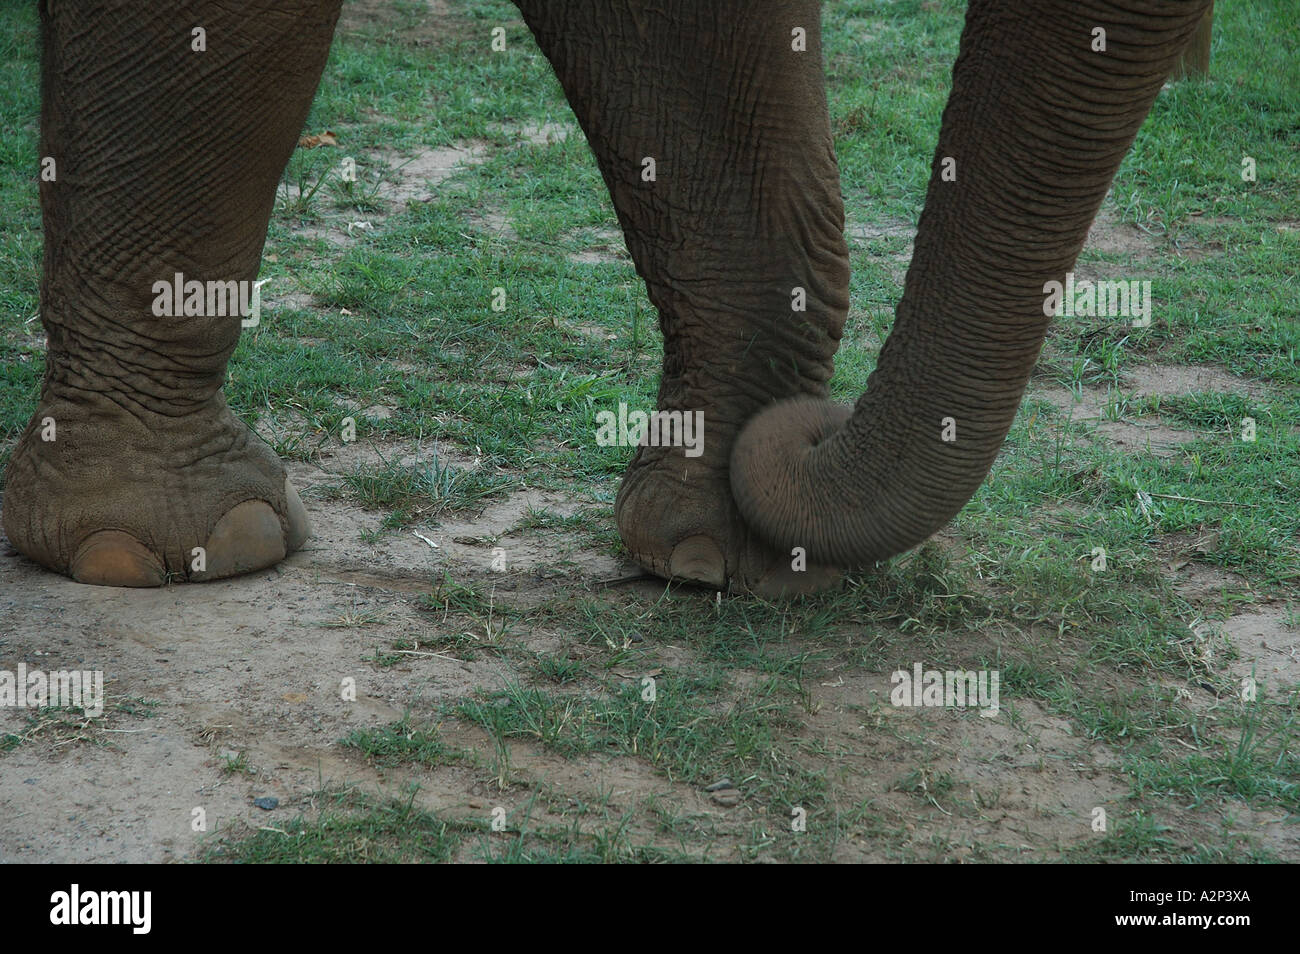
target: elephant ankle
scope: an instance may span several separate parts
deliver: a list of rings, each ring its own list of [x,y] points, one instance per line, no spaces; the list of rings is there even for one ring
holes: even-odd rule
[[[43,397],[50,400],[64,398],[82,406],[110,399],[129,413],[169,417],[201,411],[219,395],[225,381],[228,358],[237,344],[241,327],[241,317],[160,317],[153,315],[147,301],[135,302],[130,309],[90,309],[69,303],[66,296],[51,291],[42,305],[42,320],[48,339]],[[108,301],[123,297],[117,288],[102,291]],[[145,280],[136,283],[147,291]]]

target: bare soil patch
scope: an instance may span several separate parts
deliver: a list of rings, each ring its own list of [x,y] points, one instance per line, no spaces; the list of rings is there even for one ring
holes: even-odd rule
[[[291,477],[307,499],[315,536],[275,570],[211,584],[132,590],[83,586],[45,572],[4,545],[0,568],[0,667],[14,672],[19,661],[33,668],[103,670],[108,706],[126,698],[157,701],[150,717],[127,720],[108,748],[83,744],[51,745],[38,738],[0,756],[0,861],[167,861],[193,857],[202,835],[191,828],[194,808],[204,809],[209,833],[238,823],[255,828],[285,819],[306,804],[322,782],[372,782],[374,777],[341,759],[335,741],[357,727],[388,725],[411,708],[426,716],[434,704],[501,684],[507,670],[489,653],[472,662],[434,659],[426,666],[377,667],[372,660],[402,638],[415,644],[462,632],[490,639],[455,614],[438,614],[426,602],[447,569],[459,580],[478,578],[511,594],[555,586],[535,579],[538,565],[553,566],[562,543],[555,534],[512,530],[530,507],[567,507],[567,501],[533,490],[488,505],[480,516],[420,529],[437,548],[408,531],[385,534],[366,544],[360,534],[378,530],[383,514],[340,503],[320,504],[315,493],[327,472],[311,464],[290,464]],[[567,557],[574,571],[558,585],[578,590],[625,571],[612,557],[576,549]],[[24,732],[27,710],[0,708],[0,734]],[[256,775],[227,774],[222,752],[244,752]],[[510,634],[511,641],[553,646],[553,634],[531,627]],[[484,537],[507,549],[509,572],[494,575]],[[357,702],[344,702],[339,689],[346,678],[356,679]],[[263,795],[280,798],[281,807],[266,813],[251,803]],[[467,798],[476,783],[462,774],[456,776]]]
[[[1175,455],[1178,446],[1202,438],[1201,432],[1166,425],[1156,420],[1134,419],[1127,410],[1129,401],[1152,397],[1175,397],[1204,392],[1243,395],[1258,400],[1266,397],[1269,390],[1261,383],[1238,377],[1215,367],[1152,364],[1135,366],[1125,371],[1122,378],[1122,390],[1084,387],[1075,390],[1054,386],[1041,386],[1031,382],[1029,397],[1047,401],[1057,407],[1068,420],[1090,423],[1096,439],[1103,439],[1132,450],[1163,457]]]
[[[1181,445],[1198,439],[1201,435],[1194,431],[1171,427],[1155,422],[1134,420],[1123,417],[1114,420],[1109,410],[1121,398],[1117,392],[1085,387],[1076,392],[1062,388],[1032,388],[1030,397],[1045,400],[1056,406],[1067,420],[1088,423],[1095,440],[1105,440],[1138,453],[1145,453],[1159,457],[1173,456]]]

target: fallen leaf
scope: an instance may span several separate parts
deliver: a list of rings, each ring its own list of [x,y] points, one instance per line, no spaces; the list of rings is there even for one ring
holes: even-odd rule
[[[303,148],[316,148],[322,146],[332,146],[337,147],[339,144],[336,134],[327,129],[324,133],[305,136],[301,137],[298,143],[298,147]]]

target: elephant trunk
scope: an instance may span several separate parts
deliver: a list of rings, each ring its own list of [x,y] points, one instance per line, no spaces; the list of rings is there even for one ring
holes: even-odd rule
[[[1046,286],[1072,267],[1110,183],[1168,73],[1202,15],[1206,2],[1088,3],[1054,0],[1029,10],[1026,5],[975,0],[970,4],[913,254],[892,331],[853,413],[807,397],[773,405],[751,419],[735,443],[730,468],[733,494],[745,519],[774,545],[804,548],[810,561],[859,566],[909,549],[946,524],[979,489],[1011,425],[1049,323]]]

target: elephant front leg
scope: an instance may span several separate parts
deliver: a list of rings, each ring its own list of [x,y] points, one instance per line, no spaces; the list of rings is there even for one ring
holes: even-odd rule
[[[277,182],[296,141],[322,71],[338,10],[338,0],[290,3],[259,1],[227,5],[117,4],[88,11],[75,4],[42,3],[41,201],[46,236],[40,315],[48,337],[47,367],[36,413],[17,444],[6,476],[4,530],[17,549],[47,567],[88,583],[137,586],[232,575],[275,564],[307,536],[307,517],[275,453],[230,414],[221,391],[227,362],[248,313]]]
[[[616,503],[619,532],[635,560],[658,575],[722,587],[733,580],[761,592],[809,590],[838,578],[828,568],[804,567],[796,554],[773,550],[752,533],[733,504],[727,468],[736,434],[752,415],[775,400],[802,395],[824,397],[848,304],[848,263],[839,180],[829,125],[820,49],[819,4],[814,0],[756,5],[738,0],[673,0],[655,5],[591,0],[520,0],[519,6],[557,74],[595,153],[636,265],[660,316],[665,348],[658,410],[702,423],[702,446],[640,446],[627,472]]]

